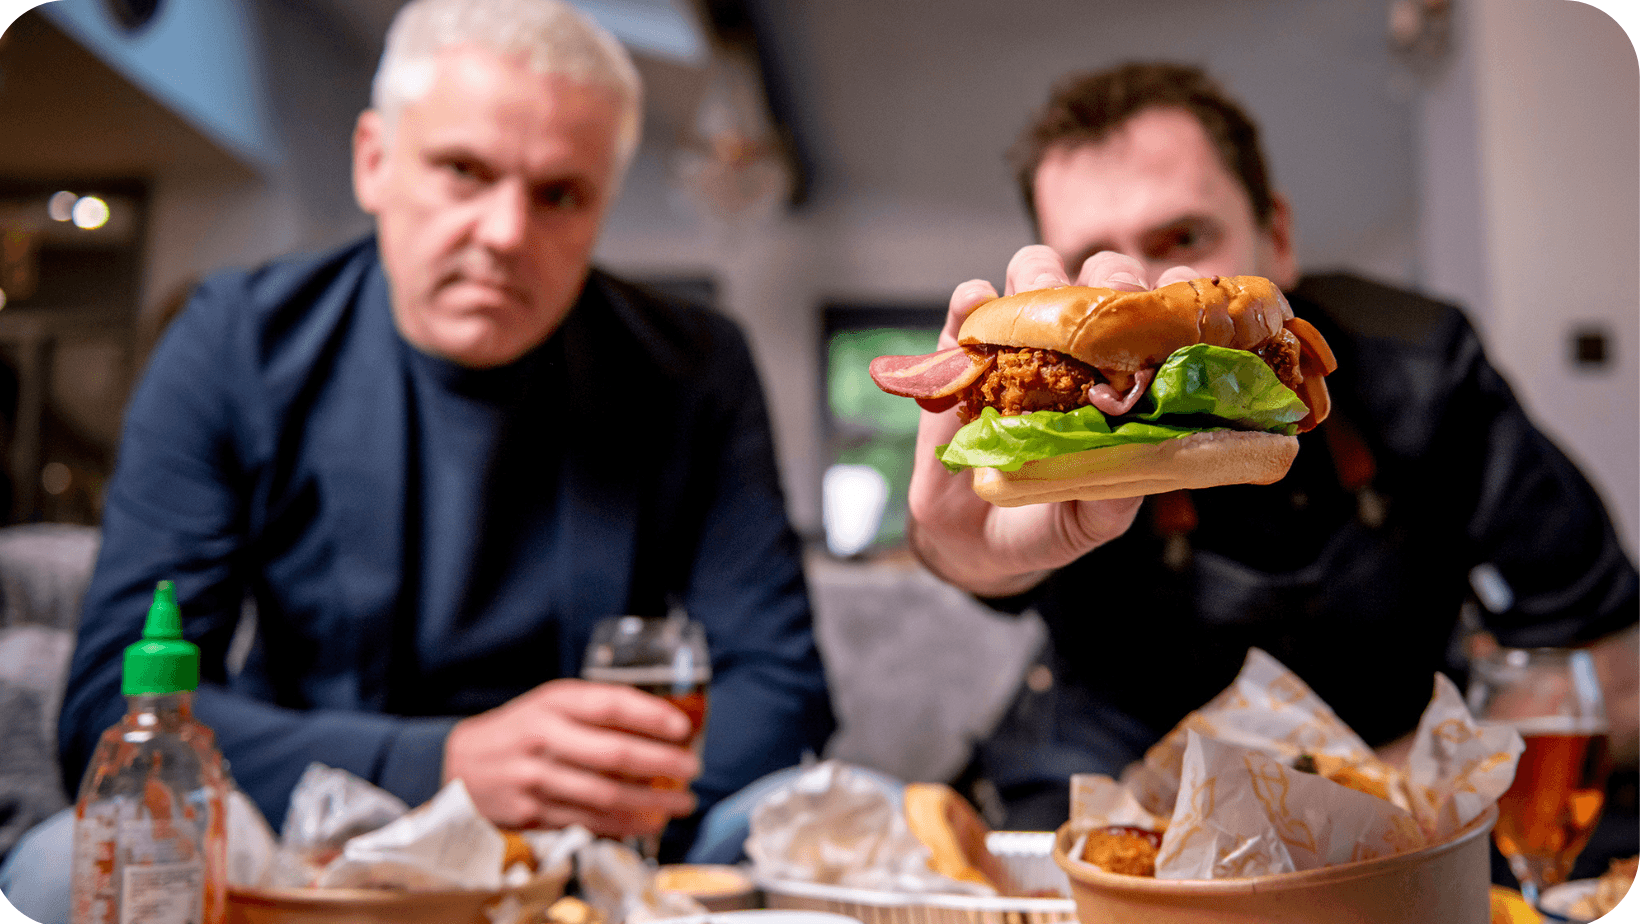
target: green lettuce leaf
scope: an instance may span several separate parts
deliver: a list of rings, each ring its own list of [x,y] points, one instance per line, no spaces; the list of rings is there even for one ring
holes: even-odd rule
[[[1155,443],[1206,430],[1234,428],[1291,435],[1308,410],[1300,398],[1282,383],[1263,360],[1249,352],[1198,344],[1177,351],[1161,365],[1151,386],[1130,414],[1112,419],[1090,405],[1070,412],[1041,411],[1006,418],[990,407],[956,433],[950,443],[936,449],[937,458],[953,472],[977,466],[1013,471],[1027,462],[1080,451],[1136,443]]]

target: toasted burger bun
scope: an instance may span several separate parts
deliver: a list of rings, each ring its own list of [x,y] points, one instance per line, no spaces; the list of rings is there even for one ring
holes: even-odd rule
[[[982,467],[974,470],[973,489],[979,497],[997,506],[1015,506],[1071,500],[1095,500],[1130,497],[1238,483],[1270,484],[1284,477],[1299,450],[1297,437],[1258,432],[1219,430],[1192,434],[1154,444],[1132,444],[1084,451],[1026,463],[1015,472]]]
[[[906,785],[904,795],[904,811],[909,830],[931,851],[929,865],[932,870],[953,879],[989,885],[1000,895],[1014,895],[1016,888],[1004,865],[985,845],[989,827],[968,802],[952,788],[943,784],[914,782]]]
[[[1071,286],[1034,290],[986,302],[973,311],[959,330],[960,345],[989,344],[1057,350],[1103,371],[1130,372],[1159,365],[1176,350],[1198,343],[1244,350],[1257,346],[1280,331],[1293,314],[1279,288],[1265,278],[1253,276],[1213,277],[1179,282],[1153,290],[1132,292],[1093,287]]]

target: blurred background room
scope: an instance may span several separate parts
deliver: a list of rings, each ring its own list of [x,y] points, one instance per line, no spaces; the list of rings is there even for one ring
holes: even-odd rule
[[[955,284],[980,275],[1000,285],[1007,258],[1031,237],[1004,152],[1059,75],[1129,59],[1170,58],[1205,65],[1261,119],[1276,183],[1294,202],[1299,263],[1308,270],[1346,268],[1463,303],[1524,403],[1602,490],[1631,557],[1640,541],[1640,72],[1629,36],[1602,9],[1573,0],[1182,0],[1176,3],[952,0],[580,0],[636,53],[647,84],[645,139],[597,252],[604,268],[715,304],[748,331],[770,400],[791,516],[812,547],[811,581],[841,725],[832,753],[910,779],[949,779],[1027,676],[1042,629],[1030,619],[999,618],[921,571],[903,549],[904,496],[916,419],[913,403],[877,393],[864,374],[870,356],[927,350]],[[44,555],[87,567],[125,400],[153,339],[195,281],[214,270],[337,244],[371,227],[351,196],[349,143],[396,0],[55,0],[26,12],[4,0],[0,49],[0,394],[7,523],[43,527],[67,544]],[[75,608],[73,575],[20,589],[0,540],[7,632]],[[30,665],[12,686],[54,709],[39,664],[68,650],[36,634],[0,649],[0,663]]]

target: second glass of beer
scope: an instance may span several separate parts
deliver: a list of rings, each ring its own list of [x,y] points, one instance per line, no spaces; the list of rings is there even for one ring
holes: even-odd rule
[[[587,680],[628,685],[667,700],[684,712],[691,722],[690,746],[700,755],[707,710],[707,694],[712,674],[703,626],[678,614],[662,618],[623,616],[604,619],[595,625],[583,662],[582,677]],[[658,850],[659,836],[643,838],[636,846],[646,860],[655,861]],[[655,787],[682,788],[686,781],[656,778],[649,781]]]
[[[1469,709],[1481,720],[1510,724],[1522,735],[1525,744],[1511,788],[1500,798],[1494,840],[1521,885],[1521,891],[1535,907],[1541,890],[1564,881],[1601,815],[1609,766],[1607,717],[1592,659],[1587,650],[1549,649],[1503,649],[1474,663],[1469,694]]]

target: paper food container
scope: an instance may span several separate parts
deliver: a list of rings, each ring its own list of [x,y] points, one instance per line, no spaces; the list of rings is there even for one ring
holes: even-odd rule
[[[1066,873],[1080,924],[1402,924],[1490,924],[1490,876],[1489,835],[1498,812],[1493,805],[1448,841],[1392,856],[1284,874],[1197,881],[1165,880],[1111,873],[1070,854],[1076,836],[1068,824],[1057,833],[1052,858]]]
[[[491,924],[492,919],[485,911],[499,907],[510,898],[527,907],[543,908],[563,895],[569,874],[567,870],[559,875],[542,875],[518,887],[495,890],[418,890],[286,888],[272,889],[229,887],[226,924],[432,924]]]
[[[1026,890],[1049,890],[1061,896],[1056,898],[981,897],[952,894],[896,893],[784,880],[759,879],[768,908],[830,912],[857,919],[864,924],[1058,924],[1076,921],[1076,907],[1069,897],[1069,883],[1052,859],[1054,833],[997,831],[988,835],[987,847],[1000,858],[1016,882]]]

